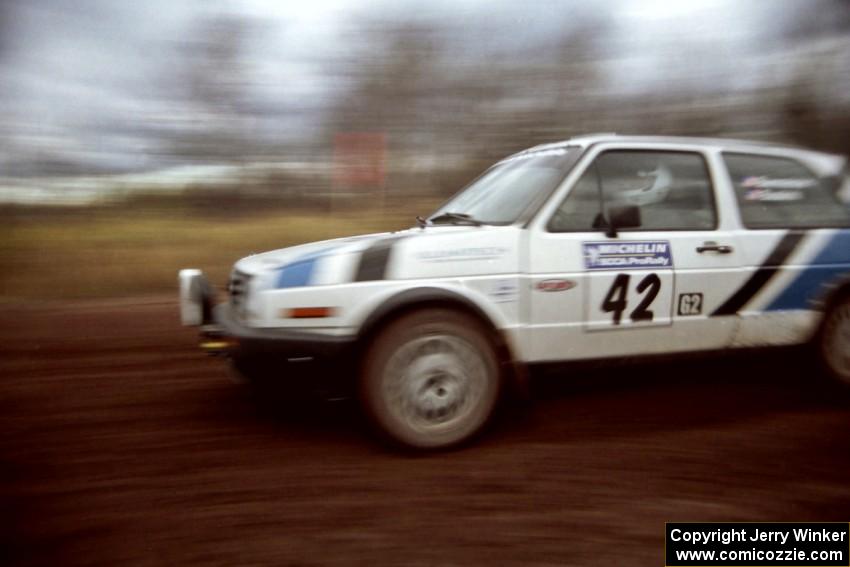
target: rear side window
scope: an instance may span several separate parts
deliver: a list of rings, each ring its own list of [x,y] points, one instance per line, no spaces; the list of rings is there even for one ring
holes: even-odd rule
[[[838,195],[832,186],[823,182],[808,169],[795,160],[781,157],[724,153],[724,159],[732,180],[744,225],[749,228],[821,228],[850,226],[850,209],[839,201]]]
[[[641,225],[638,229],[622,229],[625,232],[636,230],[713,230],[717,223],[711,182],[705,162],[701,155],[695,153],[646,150],[611,150],[600,154],[573,187],[550,220],[547,228],[551,232],[595,231],[605,227],[608,208],[612,206],[633,205],[640,209]]]

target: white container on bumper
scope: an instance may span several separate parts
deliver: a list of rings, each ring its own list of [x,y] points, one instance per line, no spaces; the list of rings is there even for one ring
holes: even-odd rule
[[[178,272],[181,325],[187,326],[200,326],[210,322],[209,320],[212,303],[212,288],[201,270],[197,269],[183,269]]]

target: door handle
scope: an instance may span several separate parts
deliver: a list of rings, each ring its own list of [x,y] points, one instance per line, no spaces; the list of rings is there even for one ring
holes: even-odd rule
[[[706,242],[702,245],[697,247],[696,250],[699,253],[711,252],[715,252],[721,254],[728,254],[733,252],[733,247],[726,245],[720,245],[715,242]]]

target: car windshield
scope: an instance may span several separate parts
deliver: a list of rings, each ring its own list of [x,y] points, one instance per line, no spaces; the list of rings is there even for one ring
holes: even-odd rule
[[[560,183],[581,152],[575,147],[528,152],[505,160],[493,166],[445,204],[428,219],[432,224],[484,224],[505,225],[515,223],[524,212],[541,203]]]

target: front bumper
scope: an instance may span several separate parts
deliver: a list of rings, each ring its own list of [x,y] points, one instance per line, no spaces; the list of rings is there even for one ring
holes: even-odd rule
[[[200,348],[211,355],[229,358],[239,377],[252,382],[279,384],[312,390],[330,392],[330,396],[347,395],[356,375],[352,363],[355,359],[356,337],[327,335],[300,330],[280,329],[264,329],[247,326],[234,316],[233,306],[229,303],[214,305],[214,291],[200,270],[182,270],[179,274],[181,323],[200,328]],[[297,376],[305,380],[293,380]]]
[[[354,337],[341,337],[310,332],[281,329],[259,329],[245,326],[234,317],[229,304],[219,304],[212,309],[212,324],[202,327],[202,336],[225,345],[223,354],[229,354],[239,356],[272,356],[291,362],[303,362],[337,360],[350,352],[354,343]]]
[[[287,395],[311,394],[329,399],[344,398],[353,395],[357,373],[354,366],[356,345],[354,337],[339,337],[301,331],[250,328],[243,325],[233,317],[230,305],[221,303],[212,310],[213,323],[202,328],[201,346],[208,345],[207,352],[229,358],[238,379],[266,388],[283,389]]]

